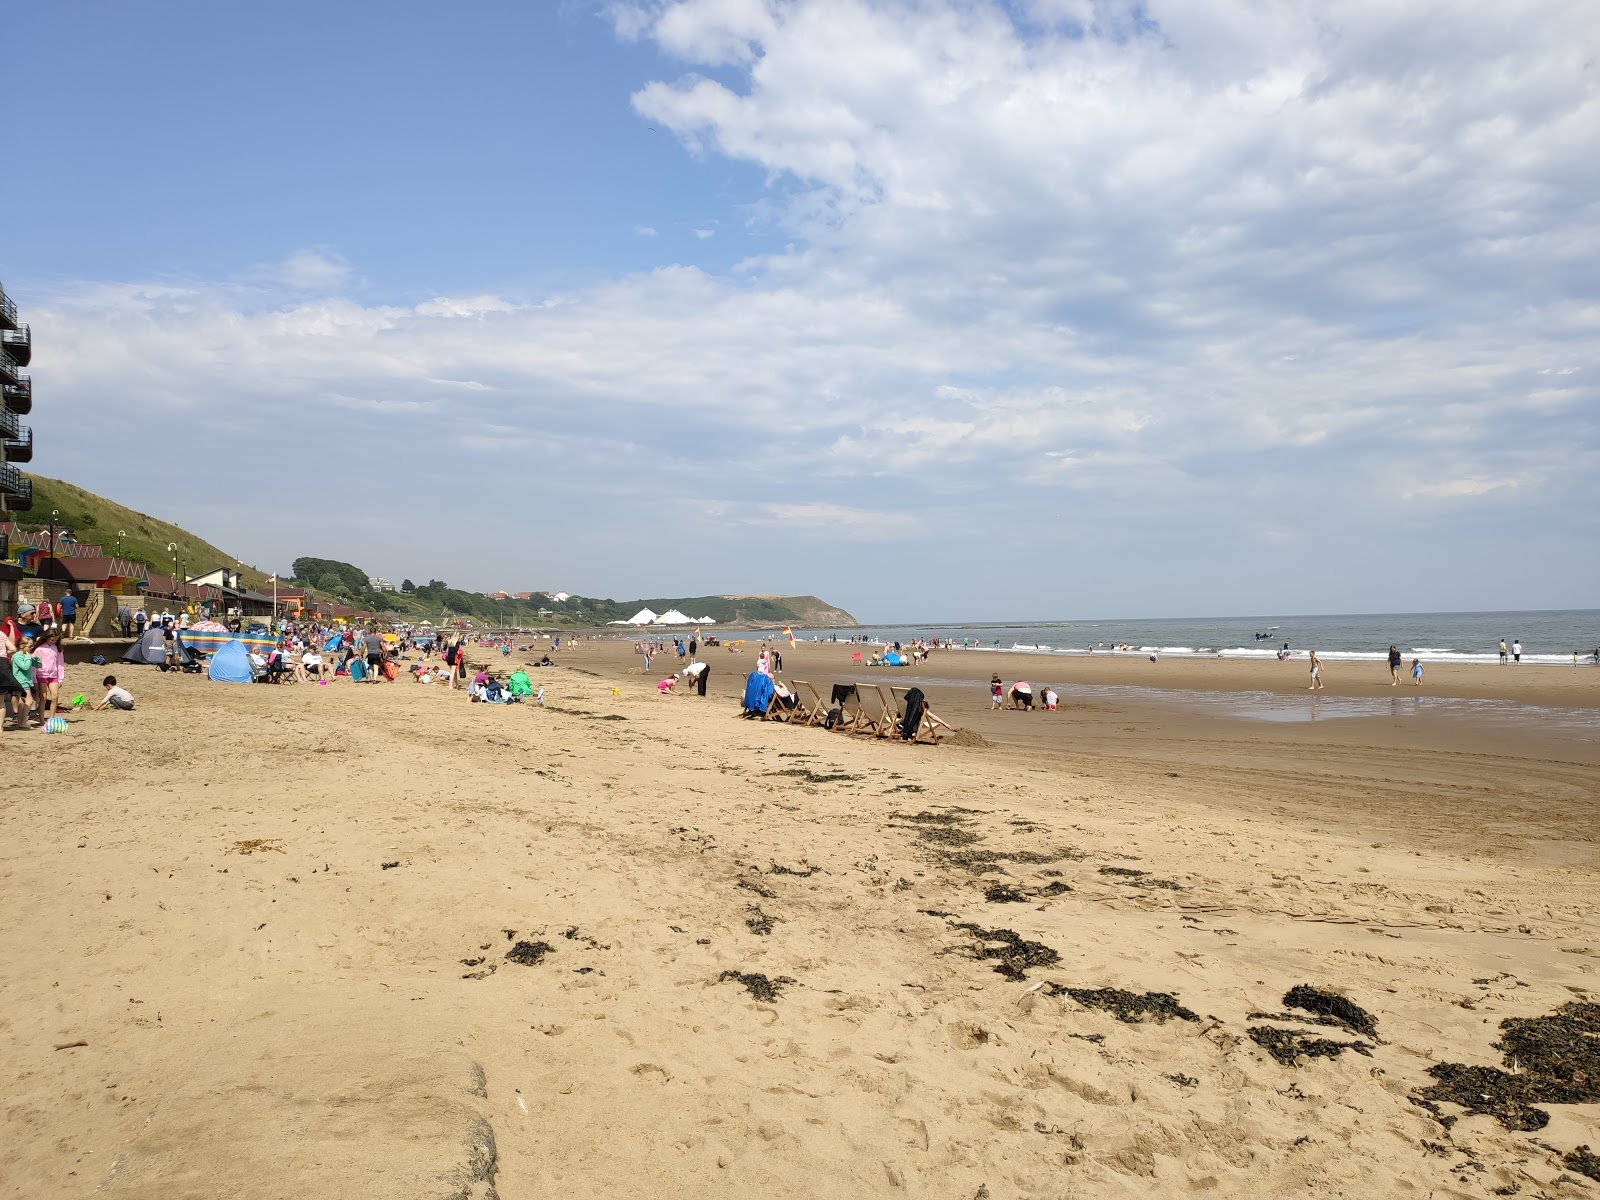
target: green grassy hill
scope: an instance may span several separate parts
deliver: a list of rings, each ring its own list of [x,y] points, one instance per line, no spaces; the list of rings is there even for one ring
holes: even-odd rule
[[[47,529],[53,510],[59,511],[58,526],[70,529],[78,542],[100,544],[105,552],[140,562],[159,574],[175,574],[174,554],[167,549],[168,542],[177,545],[176,556],[190,576],[224,566],[234,568],[235,557],[175,524],[141,513],[67,482],[25,473],[35,489],[32,511],[15,515],[18,524],[25,529]],[[249,586],[263,582],[265,573],[245,564],[240,571]]]
[[[819,627],[845,627],[857,624],[852,615],[813,596],[755,595],[645,598],[628,600],[571,596],[562,603],[541,595],[530,601],[494,600],[483,594],[453,588],[434,578],[418,586],[413,594],[376,593],[353,585],[368,573],[350,564],[331,563],[352,569],[307,580],[282,579],[310,589],[316,598],[414,619],[469,616],[481,623],[529,627],[586,627],[627,619],[646,606],[658,614],[674,608],[693,618],[710,617],[720,625]],[[197,575],[221,566],[235,567],[236,557],[175,524],[136,511],[70,483],[26,473],[34,487],[33,511],[15,516],[24,529],[45,528],[53,510],[59,512],[58,527],[69,528],[80,543],[99,543],[107,553],[138,561],[159,574],[174,574],[174,556],[166,547],[172,542],[187,574]],[[263,587],[266,573],[245,563],[238,567],[247,587]],[[330,560],[307,559],[313,563],[330,564]]]

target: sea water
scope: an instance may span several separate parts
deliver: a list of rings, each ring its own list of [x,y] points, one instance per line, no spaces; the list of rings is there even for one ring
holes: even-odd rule
[[[804,640],[855,637],[881,644],[918,639],[991,650],[1070,654],[1103,653],[1148,656],[1273,659],[1287,641],[1295,659],[1313,649],[1328,661],[1383,661],[1391,644],[1398,647],[1408,662],[1499,663],[1498,642],[1522,641],[1522,664],[1572,667],[1576,651],[1580,665],[1593,666],[1592,654],[1600,647],[1600,610],[1552,610],[1523,612],[1294,615],[1194,618],[1116,619],[990,623],[909,623],[836,630],[796,630],[795,637]],[[756,638],[774,634],[751,633]]]

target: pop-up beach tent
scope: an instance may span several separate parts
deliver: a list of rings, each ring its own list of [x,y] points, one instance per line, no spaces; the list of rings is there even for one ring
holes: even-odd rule
[[[208,669],[208,675],[211,680],[232,683],[252,683],[254,677],[247,650],[239,640],[235,639],[224,645],[212,655]]]
[[[145,631],[127,650],[122,657],[123,662],[162,666],[166,661],[166,649],[163,630],[160,626],[153,626]],[[177,663],[182,666],[191,665],[195,660],[194,655],[184,643],[181,635],[176,635]]]

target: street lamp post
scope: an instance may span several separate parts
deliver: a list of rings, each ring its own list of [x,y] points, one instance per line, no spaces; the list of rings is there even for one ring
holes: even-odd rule
[[[126,531],[118,529],[117,534],[117,547],[116,556],[120,558],[122,544],[123,540],[126,536]]]
[[[53,509],[51,513],[51,518],[49,526],[49,546],[48,557],[53,562],[55,558],[56,533],[59,516],[59,509]]]

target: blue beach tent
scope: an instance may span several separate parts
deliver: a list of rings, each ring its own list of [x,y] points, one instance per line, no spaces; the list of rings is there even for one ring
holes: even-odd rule
[[[253,683],[253,673],[247,650],[241,641],[233,639],[216,651],[210,659],[208,673],[210,680],[232,683]]]
[[[342,649],[343,641],[343,633],[333,635],[327,639],[322,648],[326,652],[330,652]]]

